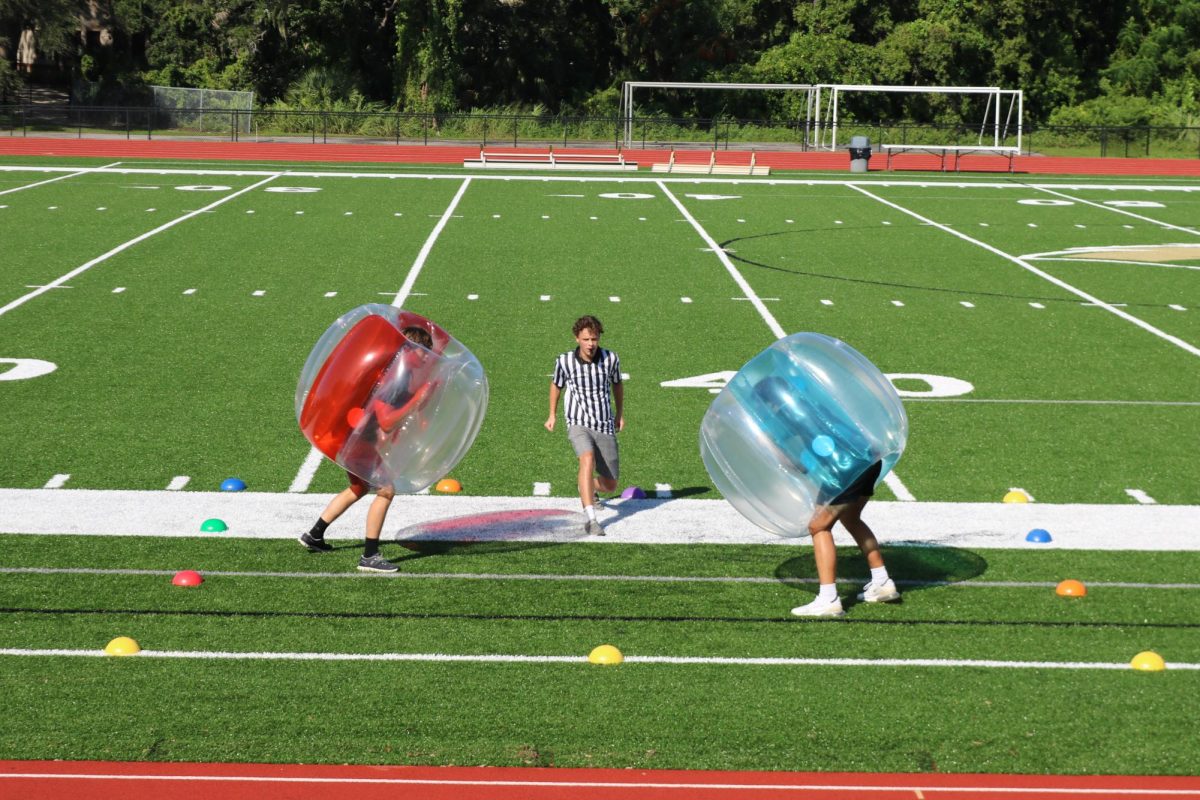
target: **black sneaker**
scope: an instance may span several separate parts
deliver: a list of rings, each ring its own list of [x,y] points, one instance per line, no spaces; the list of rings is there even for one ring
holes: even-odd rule
[[[399,571],[399,567],[388,561],[378,553],[369,557],[365,556],[360,557],[357,569],[360,571],[382,573],[394,573]]]
[[[328,552],[334,550],[333,546],[328,543],[322,538],[313,537],[310,533],[306,532],[301,535],[297,541],[308,550],[311,552]]]

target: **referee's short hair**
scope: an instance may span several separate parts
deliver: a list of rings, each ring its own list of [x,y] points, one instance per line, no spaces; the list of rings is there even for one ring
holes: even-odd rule
[[[591,315],[585,315],[576,320],[573,326],[573,334],[578,337],[582,331],[590,329],[598,335],[604,334],[603,327],[599,319]]]

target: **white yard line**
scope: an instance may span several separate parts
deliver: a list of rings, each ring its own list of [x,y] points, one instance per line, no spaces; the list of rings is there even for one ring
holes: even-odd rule
[[[409,572],[402,571],[389,577],[397,579],[487,581],[556,582],[647,583],[795,585],[820,585],[817,578],[747,576],[728,576],[591,574],[477,573]],[[229,578],[321,580],[332,579],[378,580],[380,576],[355,571],[325,572],[299,572],[206,570],[202,571],[205,578]],[[0,567],[0,574],[53,575],[91,575],[145,577],[174,576],[178,570],[104,568]],[[1054,581],[985,581],[970,579],[958,581],[928,581],[895,579],[896,585],[915,588],[1023,588],[1052,589],[1059,584]],[[1189,591],[1200,591],[1200,583],[1117,582],[1087,580],[1088,589],[1111,589]],[[861,586],[867,581],[842,578],[837,583],[847,586]]]
[[[472,180],[472,176],[462,179],[461,185],[423,245],[412,265],[401,287],[392,298],[391,305],[398,308],[403,307],[440,234],[453,215],[456,208]],[[311,448],[288,489],[292,493],[301,493],[306,492],[323,460],[323,454],[315,448]]]
[[[1200,356],[1200,348],[1166,332],[1040,269],[1026,260],[1003,251],[987,243],[967,235],[951,227],[934,221],[914,211],[879,196],[857,185],[850,185],[851,188],[885,205],[1003,258],[1021,267],[1031,273],[1071,293],[1088,301],[1193,355]]]
[[[785,330],[767,308],[764,302],[728,257],[726,253],[674,194],[670,191],[662,180],[657,180],[657,184],[666,197],[670,200],[717,257],[746,297],[753,305],[777,339],[788,335]]]
[[[732,262],[727,254],[673,193],[659,180],[658,186],[684,216],[718,258],[742,291],[744,295],[753,305],[777,339],[787,336],[785,329],[767,308],[764,301],[757,293]],[[885,476],[885,480],[897,498],[903,501],[912,501],[916,499],[893,471]]]
[[[1020,669],[1131,670],[1128,662],[1068,662],[971,659],[827,658],[685,656],[627,655],[623,663],[650,665],[803,666],[954,668]],[[155,650],[144,649],[129,658],[222,660],[353,661],[380,662],[503,663],[544,663],[589,664],[587,655],[477,654],[416,653],[258,652]],[[0,648],[0,656],[112,657],[102,650]],[[1167,662],[1167,670],[1200,670],[1200,663]]]
[[[90,168],[74,171],[45,180],[25,185],[4,190],[0,190],[0,195],[5,195],[41,186],[63,180],[100,171],[106,170],[110,167],[115,166],[121,162],[116,163],[97,168]]]
[[[1107,205],[1064,193],[1044,186],[1035,187],[1039,191],[1076,202],[1127,216],[1165,228],[1200,236],[1200,232],[1193,228],[1181,226],[1159,220],[1129,211],[1123,208],[1116,206]]]
[[[664,544],[769,544],[787,546],[808,544],[807,538],[787,539],[768,534],[745,519],[727,501],[684,498],[612,501],[600,512],[607,536],[584,539],[577,497],[496,497],[429,494],[403,496],[393,503],[384,535],[389,539],[426,536],[429,523],[437,522],[438,538],[517,541]],[[882,543],[971,548],[1200,551],[1200,506],[1142,505],[1120,492],[1111,504],[999,503],[1000,487],[996,503],[960,503],[873,501],[864,515]],[[65,489],[0,489],[0,533],[277,539],[295,539],[323,509],[330,496],[317,493],[288,493],[95,490]],[[367,504],[356,504],[326,536],[332,540],[359,538],[366,518]],[[202,521],[219,517],[230,526],[225,534],[200,533]],[[1024,536],[1033,528],[1047,529],[1053,537],[1050,543],[1027,543]],[[504,522],[505,512],[531,512],[528,523]],[[839,530],[834,537],[839,544],[853,545],[851,538]],[[538,524],[552,517],[554,525]]]
[[[114,248],[50,282],[0,308],[0,316],[22,305],[32,299],[52,289],[85,272],[95,266],[147,239],[167,230],[182,222],[209,211],[237,197],[253,190],[275,179],[281,173],[275,173],[270,176],[249,186],[225,196],[202,208],[187,213],[136,237]]]

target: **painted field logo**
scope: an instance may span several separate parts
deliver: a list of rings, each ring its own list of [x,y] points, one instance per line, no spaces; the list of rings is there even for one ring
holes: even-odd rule
[[[1029,254],[1022,258],[1041,260],[1129,264],[1135,264],[1182,269],[1200,270],[1200,244],[1193,242],[1173,243],[1080,247],[1048,252]]]
[[[55,363],[43,360],[35,359],[0,358],[0,381],[26,380],[42,376],[53,372],[58,368]]]

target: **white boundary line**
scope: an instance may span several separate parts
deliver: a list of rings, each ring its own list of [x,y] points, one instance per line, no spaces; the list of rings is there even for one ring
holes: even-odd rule
[[[926,217],[905,207],[881,197],[857,185],[850,185],[851,188],[883,204],[1012,262],[1033,274],[1077,296],[1082,298],[1178,347],[1191,355],[1200,356],[1200,348],[1166,332],[1040,269],[1023,259]]]
[[[417,579],[482,581],[671,583],[789,585],[818,585],[818,578],[781,578],[758,576],[670,576],[666,575],[487,573],[446,573],[440,572],[418,573],[401,571],[392,576],[397,579]],[[0,567],[0,574],[49,575],[97,575],[143,577],[172,577],[178,570],[156,569],[21,567]],[[318,579],[345,578],[364,580],[377,580],[379,576],[357,572],[284,572],[204,570],[203,577]],[[982,581],[970,579],[961,581],[925,581],[896,579],[895,584],[916,588],[946,587],[951,588],[1055,588],[1057,581]],[[1200,590],[1200,583],[1154,583],[1089,581],[1086,585],[1091,588],[1150,590]],[[840,578],[837,583],[848,586],[862,586],[865,580]]]
[[[1074,190],[1098,189],[1155,192],[1200,192],[1200,184],[1013,183],[915,180],[872,180],[825,178],[756,178],[742,179],[711,177],[678,178],[569,176],[557,175],[481,175],[470,175],[471,180],[558,183],[614,183],[695,185],[800,186],[857,186],[940,188],[989,188],[1027,191],[1044,187]],[[280,173],[261,170],[198,169],[155,169],[123,167],[119,169],[92,168],[85,171],[75,167],[33,167],[0,165],[0,172],[30,171],[41,172],[74,172],[97,171],[120,174],[227,176],[253,177]],[[368,172],[336,172],[286,169],[285,173],[291,177],[320,178],[360,178],[442,180],[463,181],[462,173]]]
[[[225,196],[202,208],[187,213],[113,248],[100,256],[91,260],[45,285],[15,300],[0,308],[0,316],[22,305],[28,301],[64,283],[82,273],[133,246],[186,220],[209,211],[241,195],[251,191],[273,180],[283,173],[275,173],[265,179]]]
[[[759,794],[767,791],[812,792],[861,792],[894,794],[913,791],[919,799],[923,792],[933,796],[940,794],[962,795],[984,793],[1035,797],[1050,794],[1067,796],[1080,795],[1096,798],[1119,796],[1182,797],[1200,797],[1200,790],[1182,789],[1084,787],[932,785],[900,783],[867,785],[847,784],[814,784],[728,783],[625,781],[592,781],[420,778],[377,778],[259,775],[155,774],[52,773],[0,773],[0,778],[126,781],[181,781],[185,782],[286,784],[504,787],[594,789],[651,789],[662,790],[747,791]],[[364,772],[372,767],[363,766]]]
[[[975,659],[820,658],[762,657],[645,656],[624,656],[624,664],[643,664],[749,666],[839,666],[1016,669],[1132,670],[1129,662],[1066,662]],[[146,658],[214,660],[346,661],[391,662],[500,663],[547,663],[590,664],[587,656],[503,654],[389,653],[265,652],[152,650],[144,649],[129,657]],[[104,650],[0,648],[0,656],[19,656],[111,657]],[[1200,670],[1200,663],[1166,662],[1167,670]]]
[[[390,302],[393,307],[401,308],[407,299],[435,244],[471,182],[473,177],[464,178],[460,187],[427,238],[412,265],[401,287]],[[309,452],[288,489],[289,493],[303,493],[308,489],[324,458],[322,453],[313,447]]]

